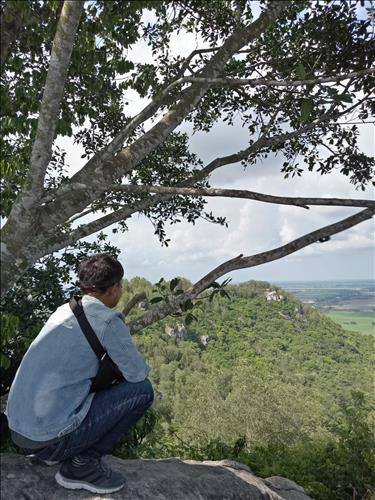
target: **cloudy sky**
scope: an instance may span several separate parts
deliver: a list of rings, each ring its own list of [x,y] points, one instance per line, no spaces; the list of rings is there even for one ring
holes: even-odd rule
[[[167,279],[177,276],[183,276],[195,281],[221,263],[239,254],[250,255],[277,247],[322,226],[335,222],[358,211],[354,209],[331,207],[313,207],[308,211],[303,208],[272,205],[252,201],[226,198],[208,198],[206,209],[229,220],[229,229],[200,220],[194,226],[184,222],[167,228],[167,236],[171,241],[168,247],[161,247],[150,222],[142,216],[133,216],[129,222],[129,231],[124,234],[111,235],[110,240],[122,250],[120,258],[126,270],[126,277],[142,276],[154,282],[163,276]],[[368,221],[337,235],[324,244],[315,244],[286,258],[254,268],[232,272],[229,276],[236,282],[254,279],[271,281],[306,280],[373,279],[375,270],[373,239],[374,221]],[[251,190],[275,195],[292,196],[374,198],[374,191],[370,188],[365,192],[355,190],[346,177],[336,173],[326,176],[308,172],[299,178],[285,180],[280,172],[282,161],[281,156],[268,159],[244,171],[239,164],[225,166],[215,172],[211,178],[211,186]],[[207,162],[217,157],[236,152],[248,146],[248,132],[239,126],[229,127],[220,122],[211,132],[192,135],[190,125],[182,125],[181,130],[188,132],[191,137],[191,149]],[[367,154],[375,154],[374,130],[372,125],[361,125],[360,144]],[[74,172],[84,163],[80,156],[83,152],[66,140],[59,142],[68,152],[67,160]],[[188,36],[179,36],[174,41],[175,52],[185,56],[197,47],[197,41]],[[128,56],[134,61],[149,62],[152,56],[145,44],[139,44]],[[136,113],[147,103],[132,92],[126,95],[129,101],[126,112]]]
[[[128,233],[110,238],[122,249],[122,257],[129,276],[141,275],[153,281],[163,276],[167,278],[180,275],[196,280],[221,263],[239,254],[250,255],[280,246],[302,235],[355,213],[358,209],[331,207],[311,207],[309,211],[296,207],[271,205],[247,200],[223,198],[208,198],[207,208],[217,215],[225,216],[229,222],[229,229],[200,220],[193,226],[187,223],[170,226],[167,233],[171,241],[168,248],[161,247],[153,232],[153,227],[145,218],[136,216],[131,219]],[[368,221],[334,237],[328,242],[311,246],[284,259],[255,268],[231,272],[233,281],[242,281],[250,279],[261,279],[269,281],[319,279],[364,279],[374,277],[373,221]],[[346,177],[336,173],[328,176],[307,173],[296,179],[284,179],[280,172],[281,158],[272,158],[245,171],[239,164],[223,167],[211,177],[211,186],[251,190],[263,193],[286,196],[354,197],[374,197],[370,189],[366,192],[356,191]],[[234,130],[220,124],[212,133],[192,137],[192,147],[205,161],[243,148],[247,140],[245,132],[239,127]],[[363,131],[363,140],[369,148],[374,147],[372,130]]]

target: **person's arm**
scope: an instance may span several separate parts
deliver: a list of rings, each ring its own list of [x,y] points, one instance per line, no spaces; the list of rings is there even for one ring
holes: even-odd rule
[[[120,317],[116,315],[109,323],[105,330],[103,340],[103,345],[112,359],[118,366],[126,380],[133,383],[142,381],[146,379],[150,369],[142,355],[140,354],[132,340],[129,329]]]

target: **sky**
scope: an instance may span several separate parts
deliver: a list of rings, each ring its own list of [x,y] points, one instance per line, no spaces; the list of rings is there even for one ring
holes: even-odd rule
[[[212,211],[217,216],[225,216],[229,223],[229,228],[198,220],[194,226],[185,222],[171,226],[166,226],[167,236],[171,240],[168,247],[162,247],[154,233],[153,225],[143,216],[135,215],[129,220],[129,232],[113,234],[110,229],[105,231],[110,235],[110,241],[121,250],[120,259],[125,269],[125,277],[143,276],[154,283],[162,277],[169,279],[181,275],[195,282],[220,264],[240,254],[249,255],[273,249],[309,232],[353,214],[361,209],[330,207],[312,207],[308,210],[296,207],[272,205],[248,200],[224,198],[207,198],[206,211]],[[375,279],[375,265],[373,240],[374,224],[372,219],[335,236],[325,243],[317,243],[283,259],[248,269],[231,272],[228,276],[235,282],[257,279],[271,282],[308,280]],[[337,172],[324,176],[308,172],[297,178],[285,179],[280,171],[283,160],[279,154],[245,170],[238,164],[221,167],[212,175],[210,182],[212,187],[250,190],[274,195],[293,196],[374,198],[374,191],[371,187],[365,191],[356,190],[346,177]],[[210,132],[193,134],[190,125],[184,123],[179,129],[189,134],[191,149],[206,163],[217,157],[236,152],[248,146],[248,133],[238,124],[232,127],[220,122]],[[67,150],[67,162],[71,167],[71,172],[78,170],[83,164],[81,149],[65,138],[58,143]],[[375,155],[374,127],[370,124],[360,126],[360,145],[365,153]],[[189,36],[180,34],[173,44],[176,52],[186,56],[197,47],[197,41]],[[152,57],[146,45],[140,42],[128,55],[133,61],[148,62]],[[137,113],[148,102],[139,98],[133,90],[125,94],[129,102],[125,112]]]

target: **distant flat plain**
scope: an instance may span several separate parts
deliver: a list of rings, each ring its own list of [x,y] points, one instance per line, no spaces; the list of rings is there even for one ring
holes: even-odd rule
[[[361,312],[347,311],[342,311],[331,310],[327,311],[323,311],[328,317],[337,323],[341,325],[344,329],[364,334],[370,334],[375,336],[375,315],[372,313]]]
[[[310,281],[278,282],[277,285],[296,296],[304,302],[311,305],[347,330],[354,331],[362,334],[375,335],[375,282],[372,280],[341,280],[339,281]]]

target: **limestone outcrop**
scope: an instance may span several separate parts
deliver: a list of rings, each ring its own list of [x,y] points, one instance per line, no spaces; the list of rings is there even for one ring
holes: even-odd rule
[[[263,480],[255,476],[246,465],[228,460],[199,462],[174,458],[166,459],[123,460],[109,455],[104,458],[111,466],[120,471],[127,477],[128,483],[124,489],[116,493],[108,495],[98,495],[82,490],[68,490],[60,487],[53,478],[60,465],[49,467],[36,464],[23,455],[9,454],[1,454],[1,499],[6,500],[69,500],[73,499],[110,500],[239,500],[311,500],[304,492],[303,488],[292,481],[278,476]]]
[[[184,340],[187,338],[187,331],[183,324],[177,323],[178,324],[172,327],[168,326],[165,327],[165,332],[168,336],[173,337],[177,340],[179,341]]]

